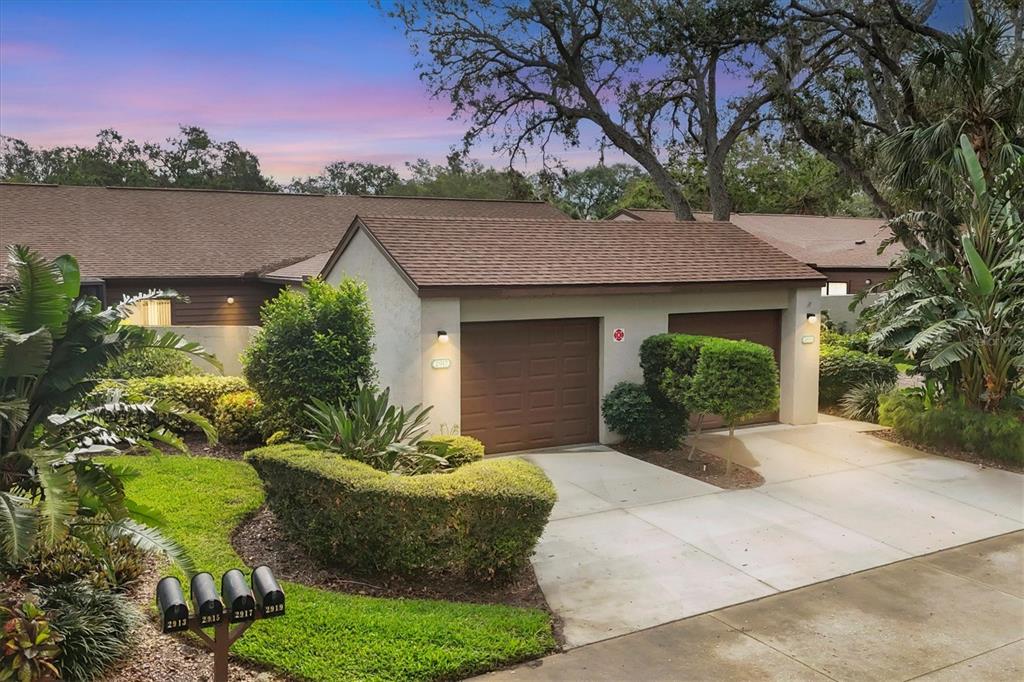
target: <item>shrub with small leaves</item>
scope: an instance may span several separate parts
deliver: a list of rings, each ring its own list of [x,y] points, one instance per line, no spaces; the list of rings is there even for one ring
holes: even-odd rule
[[[251,390],[225,394],[215,401],[214,418],[214,424],[217,429],[220,440],[226,443],[259,443],[261,439],[261,429],[263,413],[263,405],[258,395]]]
[[[131,650],[133,643],[132,633],[140,619],[137,609],[124,595],[97,588],[85,581],[58,585],[39,589],[40,602],[49,612],[53,628],[63,637],[57,664],[63,679],[72,682],[92,682]]]
[[[469,436],[455,435],[436,435],[421,440],[416,444],[419,451],[444,458],[452,469],[483,458],[485,453],[485,446],[477,439]]]
[[[119,357],[102,369],[98,376],[102,378],[115,379],[128,379],[167,376],[190,376],[200,374],[200,370],[195,366],[187,355],[170,349],[152,348],[145,348],[130,351]]]
[[[896,367],[886,359],[874,354],[849,349],[838,346],[822,345],[820,350],[819,373],[819,405],[834,405],[853,387],[870,382],[896,382],[898,373]]]
[[[105,380],[99,383],[94,390],[93,394],[108,395],[113,391],[121,391],[128,400],[143,400],[147,398],[169,400],[179,404],[213,422],[216,402],[223,395],[245,391],[248,387],[244,379],[234,376],[198,375],[196,376],[171,376],[130,379],[125,381]],[[148,421],[135,415],[124,415],[124,427],[146,427],[151,428],[156,421],[155,416]],[[194,426],[181,420],[171,419],[166,421],[178,431],[195,430]]]
[[[686,430],[685,412],[672,408],[664,409],[657,406],[643,385],[625,382],[616,385],[602,400],[602,413],[607,426],[629,442],[637,445],[665,450],[677,447]]]
[[[0,606],[0,621],[4,622],[0,635],[0,680],[31,681],[59,677],[59,670],[55,663],[61,652],[62,635],[54,629],[45,612],[29,597],[22,601]]]

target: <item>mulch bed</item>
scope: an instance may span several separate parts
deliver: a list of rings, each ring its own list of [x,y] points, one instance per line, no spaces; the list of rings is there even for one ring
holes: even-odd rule
[[[726,461],[722,458],[699,449],[695,451],[692,461],[688,458],[689,448],[666,450],[651,450],[623,443],[611,446],[616,450],[632,457],[702,481],[724,489],[736,489],[755,488],[763,485],[764,479],[758,472],[734,463],[731,476],[726,475]]]
[[[319,563],[286,537],[275,516],[267,507],[263,507],[251,518],[238,526],[232,536],[232,545],[248,566],[269,565],[277,578],[324,589],[351,594],[375,597],[428,599],[489,604],[497,604],[540,609],[550,614],[556,640],[560,647],[563,643],[561,620],[551,610],[539,586],[532,566],[528,565],[516,576],[509,581],[494,585],[475,584],[462,579],[436,577],[420,580],[391,577],[375,577],[355,576]]]
[[[986,457],[967,451],[954,448],[946,448],[919,443],[902,437],[890,428],[885,430],[876,430],[867,432],[872,436],[931,454],[955,459],[976,464],[980,467],[994,468],[1019,473],[1024,473],[1024,465]]]
[[[260,447],[260,444],[232,444],[218,443],[212,446],[199,434],[185,434],[183,439],[193,455],[233,460],[241,460],[245,452],[254,448]]]

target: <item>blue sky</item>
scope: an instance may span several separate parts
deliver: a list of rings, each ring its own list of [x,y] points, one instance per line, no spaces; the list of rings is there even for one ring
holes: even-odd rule
[[[90,144],[99,129],[112,127],[138,140],[159,140],[175,133],[178,123],[204,126],[216,139],[234,139],[260,157],[266,171],[281,179],[317,172],[325,163],[338,159],[376,161],[397,165],[422,156],[440,162],[465,129],[460,122],[448,120],[448,103],[431,100],[415,72],[414,60],[399,29],[365,1],[331,2],[121,2],[0,0],[0,133],[23,139],[34,145]],[[951,25],[963,20],[963,0],[946,0],[941,23]],[[570,162],[584,164],[597,160],[596,146],[569,153]],[[488,145],[479,146],[474,156],[496,164]]]

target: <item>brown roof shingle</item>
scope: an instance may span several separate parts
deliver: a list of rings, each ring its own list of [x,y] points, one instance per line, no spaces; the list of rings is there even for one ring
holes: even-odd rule
[[[564,214],[550,204],[539,202],[472,200],[408,197],[328,196],[198,190],[120,188],[0,184],[0,250],[12,243],[25,243],[51,258],[68,252],[78,259],[85,277],[232,277],[272,270],[333,249],[357,214],[450,215],[489,218],[564,218]],[[0,279],[6,267],[6,257],[0,253]]]
[[[659,223],[640,227],[631,222],[560,220],[501,220],[383,216],[359,216],[350,232],[365,227],[417,287],[478,287],[667,284],[795,280],[822,281],[821,274],[729,223]]]
[[[822,268],[871,268],[886,269],[902,249],[898,244],[889,247],[881,254],[876,253],[881,241],[891,235],[883,219],[782,214],[755,214],[735,213],[729,218],[733,224],[773,245],[802,262]],[[621,212],[639,220],[661,222],[674,220],[674,213],[664,210],[628,209]],[[698,220],[710,220],[710,214],[694,213]]]

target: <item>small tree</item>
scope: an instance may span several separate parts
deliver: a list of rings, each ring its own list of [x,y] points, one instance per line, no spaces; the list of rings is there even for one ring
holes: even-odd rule
[[[362,384],[371,384],[377,376],[372,360],[374,331],[365,285],[352,279],[345,279],[335,287],[318,279],[307,283],[304,291],[286,290],[265,304],[261,312],[262,329],[254,338],[243,354],[244,375],[265,405],[267,420],[275,428],[298,434],[306,420],[305,407],[314,397],[326,402],[350,405]]]
[[[695,372],[687,392],[687,400],[690,410],[703,415],[714,414],[721,416],[729,428],[730,437],[734,436],[735,427],[741,420],[777,408],[779,399],[779,375],[772,351],[768,347],[750,342],[707,338],[702,345]],[[732,472],[731,455],[727,461],[727,476]]]

